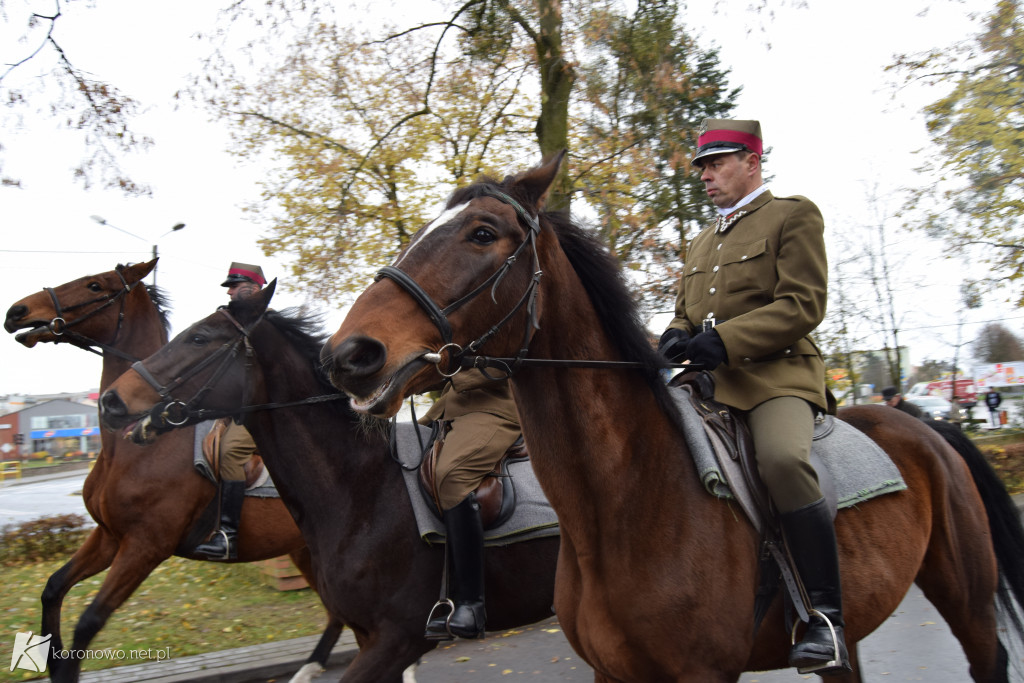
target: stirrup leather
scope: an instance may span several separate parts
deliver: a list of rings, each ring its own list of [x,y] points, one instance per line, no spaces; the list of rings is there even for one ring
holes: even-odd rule
[[[816,616],[823,620],[828,627],[832,639],[833,649],[833,658],[829,661],[816,665],[808,667],[797,667],[798,674],[812,674],[826,669],[839,668],[847,666],[840,661],[839,652],[839,645],[837,635],[834,627],[830,619],[823,613],[816,609],[810,608],[808,611],[809,616]],[[791,648],[797,644],[796,634],[798,628],[802,622],[796,621],[793,626],[791,634]]]

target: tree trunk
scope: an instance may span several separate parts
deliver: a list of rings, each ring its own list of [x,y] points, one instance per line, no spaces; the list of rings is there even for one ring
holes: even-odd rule
[[[544,159],[568,147],[568,122],[570,95],[575,81],[575,71],[566,59],[562,43],[562,11],[561,0],[537,0],[540,31],[535,42],[540,73],[541,93],[541,111],[535,128],[541,153]],[[553,185],[547,203],[549,209],[568,210],[570,206],[570,187],[568,164],[564,163]]]

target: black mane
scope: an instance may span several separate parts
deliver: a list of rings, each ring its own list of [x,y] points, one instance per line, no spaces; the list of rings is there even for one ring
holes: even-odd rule
[[[540,217],[542,224],[554,230],[562,249],[587,292],[605,333],[625,360],[641,363],[640,370],[659,403],[669,415],[675,415],[675,408],[660,372],[666,367],[666,360],[657,352],[643,323],[637,303],[629,289],[618,261],[609,249],[589,231],[573,222],[567,213],[555,211],[549,212],[542,211]],[[454,192],[447,203],[448,208],[485,195],[488,186],[505,192],[521,203],[526,201],[525,197],[517,196],[512,175],[499,182],[487,176]]]
[[[339,389],[332,385],[324,372],[320,357],[321,350],[329,335],[322,331],[322,316],[308,313],[299,308],[293,307],[282,311],[268,310],[264,319],[275,327],[299,352],[311,365],[324,393],[339,394]]]
[[[170,298],[166,293],[155,285],[145,285],[146,290],[155,307],[162,327],[166,334],[170,335],[170,323],[169,316],[171,309]]]

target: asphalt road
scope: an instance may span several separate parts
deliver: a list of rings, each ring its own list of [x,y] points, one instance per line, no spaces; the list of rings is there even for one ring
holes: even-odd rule
[[[416,683],[474,683],[528,679],[539,681],[593,681],[592,669],[568,646],[556,618],[536,625],[506,632],[492,633],[483,641],[460,641],[442,646],[425,656],[416,672]],[[970,680],[966,661],[959,645],[942,619],[917,588],[913,587],[899,608],[883,626],[860,644],[864,683],[899,683],[925,680],[930,683],[963,683]],[[793,669],[772,672],[743,674],[739,683],[791,683],[822,680],[816,676],[799,674]],[[338,681],[344,670],[342,666],[323,673],[316,681]],[[253,679],[250,683],[262,683],[269,679]],[[1024,668],[1024,659],[1018,658]]]

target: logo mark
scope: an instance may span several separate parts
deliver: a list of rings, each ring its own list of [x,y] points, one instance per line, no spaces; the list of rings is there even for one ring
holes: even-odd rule
[[[25,633],[18,631],[15,635],[14,649],[10,668],[11,672],[16,668],[24,669],[35,672],[44,672],[46,668],[50,642],[52,634],[45,636],[33,636],[32,631]]]

